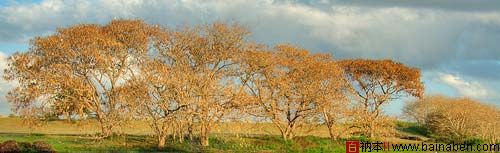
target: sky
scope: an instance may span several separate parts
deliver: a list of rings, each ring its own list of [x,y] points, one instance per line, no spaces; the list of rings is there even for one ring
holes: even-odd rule
[[[332,53],[336,59],[357,58],[382,59],[391,59],[421,69],[426,95],[437,94],[460,97],[469,97],[500,107],[500,0],[378,0],[374,1],[358,0],[0,0],[0,69],[7,67],[6,57],[18,51],[25,51],[29,46],[29,40],[37,36],[44,36],[52,33],[58,28],[80,23],[90,23],[105,24],[113,19],[142,19],[151,24],[159,24],[170,27],[208,23],[215,21],[237,22],[246,26],[253,32],[251,40],[270,45],[281,43],[290,43],[298,45],[315,52],[325,52]],[[0,79],[0,114],[10,114],[10,109],[4,97],[16,84]],[[389,115],[399,115],[407,98],[392,102],[383,109]]]

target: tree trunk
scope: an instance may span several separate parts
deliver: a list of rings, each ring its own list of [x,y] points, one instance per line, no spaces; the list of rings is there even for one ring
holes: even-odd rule
[[[193,141],[193,126],[191,125],[189,125],[188,130],[188,136],[190,141]]]
[[[288,140],[286,134],[284,133],[282,133],[282,137],[284,141],[287,141]]]
[[[158,135],[158,147],[159,149],[163,149],[165,147],[166,139],[166,134],[162,134]]]
[[[101,113],[97,113],[97,119],[101,128],[101,136],[104,138],[111,136],[113,132],[112,129],[113,127],[105,117],[105,115]]]
[[[291,131],[287,134],[287,139],[289,140],[293,140],[294,135],[293,134]]]
[[[338,137],[338,136],[339,135],[335,134],[335,131],[333,127],[329,126],[328,126],[330,137],[332,141],[333,142],[337,141]]]
[[[369,133],[368,134],[369,138],[374,138],[374,125],[373,121],[370,121],[369,124],[369,132],[368,130]]]
[[[177,141],[177,132],[174,128],[172,131],[172,135],[173,141]]]
[[[70,112],[66,112],[65,114],[67,122],[70,123],[71,123],[71,116]]]
[[[193,141],[194,129],[194,122],[193,124],[194,119],[192,118],[188,121],[187,126],[188,136],[190,141]]]
[[[200,142],[203,147],[205,147],[209,146],[209,140],[207,135],[206,134],[202,134],[200,137]]]
[[[207,125],[201,125],[200,138],[200,142],[203,147],[209,146],[209,142],[208,129],[209,128],[205,127]]]
[[[106,123],[101,123],[101,127],[102,137],[105,138],[109,137],[113,134],[112,127],[111,125],[107,125]]]
[[[332,141],[333,142],[337,141],[337,140],[339,136],[339,135],[334,132],[336,132],[335,128],[336,124],[335,126],[335,121],[331,119],[329,114],[328,113],[326,109],[323,109],[323,116],[325,120],[325,122],[329,132],[330,138]]]
[[[285,141],[292,140],[293,138],[293,134],[292,134],[290,129],[288,129],[280,131],[282,135],[283,140]]]
[[[185,135],[181,127],[179,127],[177,131],[178,133],[178,139],[179,143],[183,143]]]
[[[287,141],[287,137],[286,130],[283,129],[279,127],[280,132],[282,136],[282,139],[285,141]]]

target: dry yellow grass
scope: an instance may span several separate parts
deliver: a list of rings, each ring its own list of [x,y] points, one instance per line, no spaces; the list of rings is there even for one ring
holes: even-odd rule
[[[51,121],[44,124],[43,126],[32,128],[22,123],[22,120],[18,118],[0,118],[0,133],[30,133],[53,134],[93,134],[101,131],[99,130],[97,125],[98,123],[94,121],[85,121],[73,123],[69,123],[68,121]],[[122,131],[129,134],[147,134],[151,131],[147,125],[143,123],[137,122],[139,123],[129,124],[134,126],[127,127],[121,127]]]
[[[40,127],[31,128],[23,124],[21,119],[17,118],[0,118],[0,133],[30,133],[53,134],[92,134],[100,132],[96,121],[85,121],[70,123],[67,121],[51,121],[46,123]],[[222,123],[214,127],[214,134],[256,135],[279,135],[279,130],[271,123],[244,123],[232,122],[230,123]],[[133,121],[119,128],[121,132],[129,134],[148,135],[153,134],[146,122],[138,121]],[[310,126],[302,128],[297,131],[297,136],[314,135],[312,136],[328,137],[328,132],[326,127],[322,126]]]

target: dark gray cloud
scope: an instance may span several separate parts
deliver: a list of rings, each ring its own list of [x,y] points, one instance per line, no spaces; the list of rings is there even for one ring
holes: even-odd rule
[[[14,5],[3,7],[0,11],[0,42],[24,42],[36,35],[43,35],[54,31],[57,27],[80,23],[104,23],[114,18],[140,18],[152,23],[156,23],[175,27],[184,24],[202,23],[216,20],[237,21],[248,26],[255,32],[253,38],[258,41],[272,44],[284,42],[290,42],[320,51],[330,51],[339,57],[391,58],[426,69],[457,60],[480,60],[484,59],[495,60],[500,60],[500,45],[495,41],[500,39],[500,9],[492,9],[498,1],[476,1],[472,4],[467,0],[441,1],[419,0],[398,1],[394,0],[370,1],[325,1],[319,0],[307,1],[279,0],[232,1],[216,0],[205,1],[197,0],[176,1],[172,0],[132,0],[128,1],[106,0],[77,0],[73,1],[51,0],[46,0],[39,3]],[[469,6],[475,10],[484,10],[471,12],[466,10],[464,6]],[[432,6],[433,9],[420,9]],[[445,8],[456,8],[452,11]]]
[[[447,71],[451,73],[460,73],[466,76],[470,77],[470,79],[476,79],[481,80],[485,82],[491,82],[498,81],[500,78],[500,61],[488,60],[477,60],[475,61],[462,61],[460,62],[456,61],[453,63],[448,64],[444,66]]]

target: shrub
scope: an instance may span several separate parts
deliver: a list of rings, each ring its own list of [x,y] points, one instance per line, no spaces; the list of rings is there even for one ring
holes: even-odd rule
[[[13,152],[13,153],[17,152],[21,152],[21,149],[19,145],[16,141],[12,140],[10,140],[3,142],[0,146],[0,152],[3,153],[9,153]]]
[[[36,151],[39,152],[48,153],[52,153],[56,152],[51,145],[45,142],[41,141],[35,141],[37,142],[33,142],[33,146]]]
[[[18,117],[14,114],[9,114],[8,117],[11,118],[15,118]]]
[[[27,152],[47,153],[54,153],[56,152],[51,145],[45,142],[41,141],[36,141],[32,143],[26,142],[17,142],[13,140],[8,140],[10,141],[6,141],[0,144],[0,153],[8,153]]]
[[[37,152],[33,147],[33,145],[31,143],[27,142],[18,142],[21,152]]]
[[[363,142],[367,142],[370,140],[365,136],[352,136],[347,139],[348,140],[358,140]]]
[[[498,107],[482,103],[473,99],[465,98],[450,98],[442,96],[432,96],[411,102],[405,106],[405,114],[426,128],[426,130],[420,129],[411,129],[418,133],[426,131],[426,135],[431,137],[438,141],[445,142],[456,142],[461,143],[467,141],[471,141],[475,142],[480,140],[474,140],[470,138],[480,138],[488,142],[497,142],[500,135],[497,131],[499,131],[500,123],[498,120],[500,113]]]
[[[479,138],[468,138],[470,139],[466,139],[464,142],[464,144],[470,145],[483,144],[484,144],[485,141],[483,139]]]

